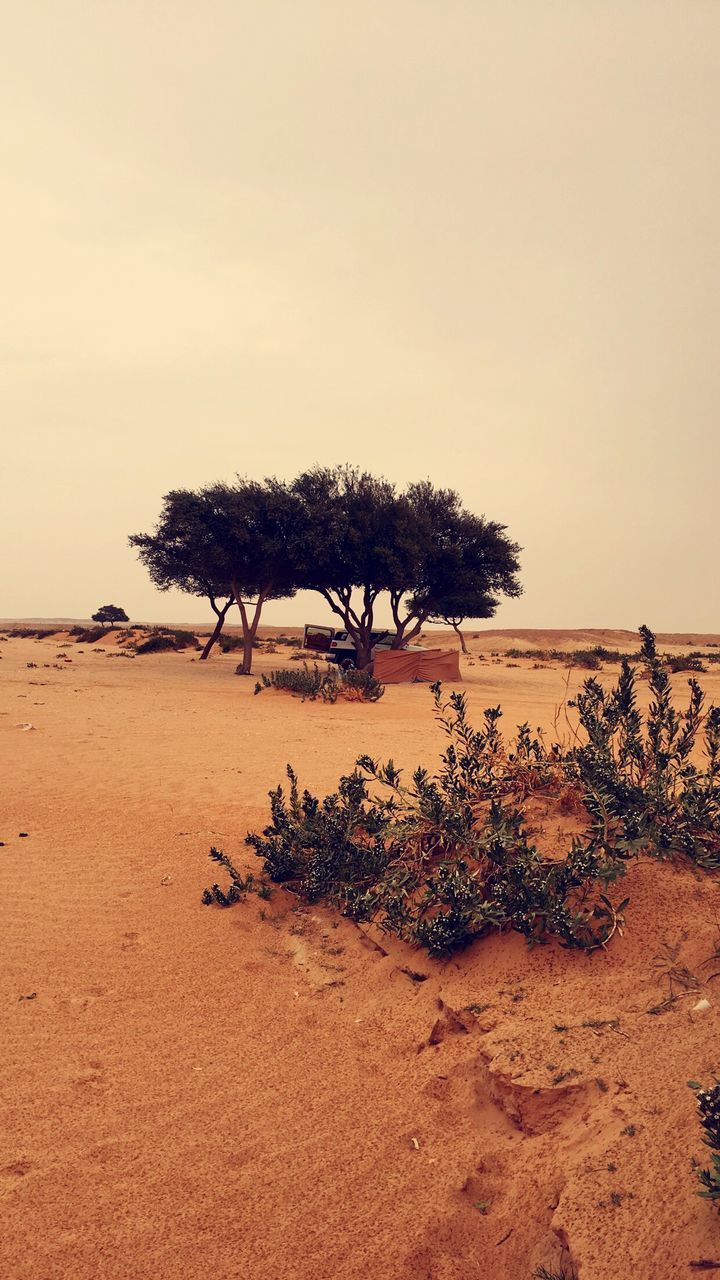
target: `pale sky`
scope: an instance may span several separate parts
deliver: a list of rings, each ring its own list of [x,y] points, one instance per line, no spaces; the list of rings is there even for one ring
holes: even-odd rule
[[[716,0],[59,0],[3,0],[0,4],[0,421],[2,425],[0,616],[87,616],[104,602],[118,602],[135,619],[205,621],[208,607],[186,596],[156,593],[125,539],[154,525],[164,492],[248,474],[290,477],[311,464],[351,461],[403,483],[426,477],[458,489],[469,509],[505,523],[522,546],[524,597],[501,605],[494,626],[652,626],[660,630],[720,630],[717,602],[720,351],[720,3]],[[267,622],[323,621],[327,611],[319,596],[268,606]]]

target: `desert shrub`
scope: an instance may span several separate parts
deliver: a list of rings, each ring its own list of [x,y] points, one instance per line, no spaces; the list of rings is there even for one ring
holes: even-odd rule
[[[595,651],[589,651],[577,650],[572,655],[572,665],[591,670],[600,670],[601,668],[603,659],[599,653]]]
[[[77,630],[73,629],[72,633],[75,637],[75,642],[79,644],[95,644],[100,640],[105,638],[106,632],[101,626],[96,628],[85,628]]]
[[[690,655],[678,656],[670,655],[665,660],[671,673],[692,672],[703,673],[706,669],[702,661],[702,655],[698,654],[691,654]]]
[[[269,891],[264,881],[257,881],[251,872],[244,879],[238,872],[229,858],[224,853],[213,846],[209,853],[209,858],[224,868],[229,877],[230,882],[228,890],[224,890],[216,883],[203,891],[202,902],[206,905],[215,904],[222,907],[228,907],[242,900],[245,895],[250,892],[256,892],[262,897],[269,897]]]
[[[271,821],[262,834],[247,836],[271,880],[286,884],[308,902],[326,900],[357,921],[369,921],[438,955],[457,950],[491,930],[514,928],[532,941],[555,935],[566,945],[591,950],[611,937],[625,904],[614,909],[601,890],[624,870],[622,862],[607,855],[595,833],[584,843],[575,840],[565,859],[545,859],[531,841],[518,801],[518,789],[555,786],[560,776],[556,760],[526,726],[521,726],[510,754],[505,749],[498,728],[499,708],[487,710],[482,730],[476,731],[468,724],[465,694],[453,694],[445,704],[440,684],[433,686],[436,715],[449,740],[438,774],[432,780],[425,769],[417,769],[408,787],[391,761],[384,765],[361,756],[353,773],[340,779],[337,792],[321,801],[306,790],[300,797],[296,774],[288,766],[289,794],[279,787],[271,793]]]
[[[335,668],[334,672],[338,677],[342,694],[347,697],[365,701],[377,701],[384,695],[385,686],[369,672],[365,670],[358,670],[353,668],[345,670]]]
[[[322,670],[316,664],[311,667],[305,662],[302,669],[276,670],[261,676],[255,687],[255,695],[267,688],[274,688],[300,696],[303,701],[320,699],[328,703],[335,703],[339,696],[350,700],[377,701],[384,693],[384,686],[366,671],[351,670],[347,671],[332,667]]]
[[[150,636],[150,637],[136,646],[136,652],[138,655],[147,654],[165,651],[177,651],[178,647],[172,636],[159,634]]]
[[[436,718],[449,741],[433,777],[418,767],[407,785],[393,763],[360,756],[352,773],[340,778],[337,791],[321,799],[299,788],[296,774],[288,765],[289,791],[280,786],[270,793],[270,821],[261,834],[247,835],[271,880],[286,884],[306,902],[327,901],[355,920],[369,922],[435,954],[448,954],[491,931],[513,929],[534,943],[555,937],[562,945],[591,951],[608,942],[621,920],[627,901],[614,905],[605,893],[632,856],[642,853],[660,857],[687,856],[707,870],[720,866],[720,707],[703,712],[703,693],[691,678],[689,707],[681,713],[672,706],[670,678],[649,630],[641,628],[642,660],[653,700],[645,718],[636,706],[635,671],[625,659],[616,687],[608,691],[590,676],[573,702],[580,724],[577,744],[564,752],[557,743],[549,748],[525,723],[508,744],[499,730],[500,707],[488,708],[479,730],[469,723],[465,693],[454,693],[444,702],[441,684],[432,685]],[[572,811],[585,818],[585,831],[573,837],[565,853],[547,856],[534,844],[523,804],[537,791],[553,800],[559,813]],[[703,727],[706,764],[701,770],[689,760]],[[291,673],[319,687],[324,677],[316,670]]]
[[[637,708],[635,669],[624,659],[617,686],[608,692],[592,677],[585,682],[582,691],[568,705],[576,707],[588,743],[572,751],[569,762],[578,768],[588,810],[617,854],[645,853],[662,858],[685,854],[706,869],[720,868],[720,708],[711,706],[704,715],[704,694],[694,677],[689,680],[690,696],[686,711],[678,712],[673,705],[671,681],[664,661],[657,653],[654,635],[643,626],[641,656],[644,674],[649,682],[651,702],[646,718]],[[702,728],[706,767],[699,769],[690,758]]]
[[[243,637],[230,634],[221,634],[218,642],[220,649],[223,654],[233,652],[237,650],[242,650],[244,646]],[[261,645],[261,641],[256,638],[252,642],[252,649],[260,649]]]
[[[697,1176],[703,1189],[697,1193],[703,1198],[709,1199],[720,1207],[720,1082],[716,1081],[712,1089],[702,1090],[691,1081],[691,1086],[696,1092],[697,1106],[700,1124],[703,1131],[703,1141],[711,1150],[711,1167],[697,1170]]]
[[[625,659],[630,660],[636,655],[626,654],[616,650],[609,650],[600,645],[590,649],[581,649],[569,651],[554,649],[525,649],[509,648],[506,653],[507,658],[523,658],[532,659],[542,662],[554,661],[562,663],[567,666],[577,666],[598,671],[603,663],[618,663]]]
[[[163,628],[153,628],[152,632],[146,640],[135,645],[135,652],[139,655],[167,651],[181,651],[188,648],[196,649],[200,647],[194,634],[186,630],[161,627]]]

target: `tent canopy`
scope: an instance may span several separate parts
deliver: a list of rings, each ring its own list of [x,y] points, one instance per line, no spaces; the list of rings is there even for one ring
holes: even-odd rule
[[[401,650],[377,650],[374,658],[373,675],[384,684],[401,683],[421,681],[432,682],[438,680],[456,682],[461,680],[458,649],[453,649]]]

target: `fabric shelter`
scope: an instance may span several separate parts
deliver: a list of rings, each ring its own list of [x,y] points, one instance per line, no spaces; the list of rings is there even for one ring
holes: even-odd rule
[[[386,650],[378,649],[375,654],[373,666],[373,675],[384,684],[416,682],[433,682],[437,680],[457,682],[462,679],[460,672],[459,653],[458,649],[398,650]]]

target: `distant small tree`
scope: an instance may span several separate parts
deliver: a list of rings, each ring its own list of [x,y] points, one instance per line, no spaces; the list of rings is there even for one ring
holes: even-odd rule
[[[110,604],[101,607],[97,612],[92,615],[92,620],[101,624],[103,629],[107,623],[113,629],[116,622],[129,622],[129,618],[123,608]]]

